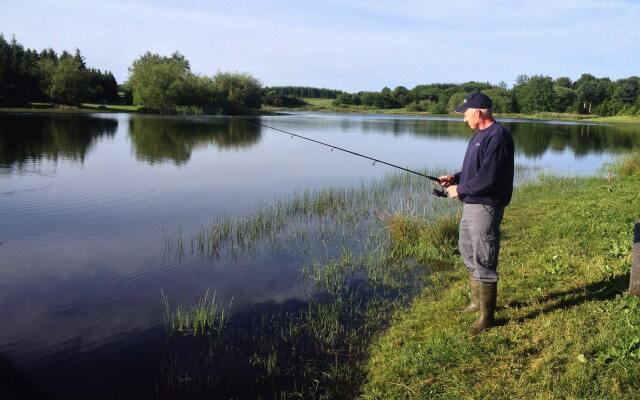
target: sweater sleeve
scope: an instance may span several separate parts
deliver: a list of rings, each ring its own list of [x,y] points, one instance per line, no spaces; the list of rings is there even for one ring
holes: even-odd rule
[[[504,143],[499,138],[495,137],[489,141],[482,162],[477,174],[470,179],[459,184],[457,190],[459,194],[475,196],[490,194],[492,188],[500,184],[500,180],[503,170],[507,164],[509,153]]]

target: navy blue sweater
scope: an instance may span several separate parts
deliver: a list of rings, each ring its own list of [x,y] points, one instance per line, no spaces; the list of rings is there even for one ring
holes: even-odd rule
[[[494,206],[505,206],[509,204],[512,196],[514,172],[514,143],[510,132],[495,121],[491,126],[483,130],[478,130],[471,139],[468,146],[461,171],[454,175],[454,182],[458,185],[457,190],[459,197],[464,203],[477,204],[484,204]]]

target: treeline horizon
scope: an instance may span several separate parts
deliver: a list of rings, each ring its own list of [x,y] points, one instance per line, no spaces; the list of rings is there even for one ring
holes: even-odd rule
[[[65,105],[79,105],[83,103],[114,104],[130,104],[161,112],[196,113],[239,113],[261,108],[263,104],[281,107],[305,106],[304,97],[333,99],[333,105],[339,107],[365,107],[385,109],[405,109],[409,111],[449,114],[472,91],[482,91],[494,100],[494,113],[520,113],[553,112],[607,116],[640,114],[640,78],[636,76],[615,80],[605,77],[598,78],[586,73],[574,81],[568,77],[553,78],[545,75],[519,75],[510,89],[503,81],[496,85],[488,82],[442,83],[420,84],[411,89],[401,86],[392,89],[385,87],[379,91],[362,91],[351,93],[342,90],[301,86],[273,86],[263,88],[261,82],[248,73],[218,72],[214,77],[193,73],[188,60],[178,52],[165,56],[148,52],[135,59],[130,67],[127,81],[119,85],[111,72],[88,67],[79,49],[73,54],[65,50],[59,55],[51,48],[40,51],[25,49],[14,38],[8,43],[0,33],[0,106],[19,106],[37,102],[48,102]]]
[[[488,82],[481,82],[421,84],[410,90],[401,85],[392,90],[387,87],[378,92],[366,91],[339,94],[333,101],[333,106],[364,106],[385,109],[405,108],[409,111],[420,111],[441,114],[453,113],[456,106],[462,102],[465,96],[474,91],[481,91],[493,99],[493,111],[499,113],[521,113],[528,114],[540,112],[553,112],[604,116],[623,115],[640,115],[640,77],[634,76],[613,81],[609,77],[598,78],[586,72],[574,82],[568,77],[553,78],[545,75],[519,75],[510,90],[504,82],[495,85]]]
[[[51,48],[38,51],[24,48],[14,37],[9,43],[0,32],[0,106],[22,106],[40,102],[50,102],[55,104],[76,106],[85,103],[138,105],[142,108],[158,112],[193,114],[216,113],[240,113],[261,107],[263,102],[263,90],[260,82],[248,73],[219,72],[213,77],[193,73],[188,60],[178,52],[165,56],[148,52],[135,59],[130,67],[127,81],[119,86],[111,72],[87,67],[79,48],[72,54],[65,50],[59,55]]]
[[[26,49],[16,41],[15,36],[9,43],[0,33],[0,106],[12,106],[29,104],[33,102],[52,102],[60,104],[77,105],[83,102],[108,103],[116,103],[120,101],[117,82],[111,72],[87,67],[85,60],[78,48],[73,54],[65,50],[58,55],[52,48],[44,49],[40,52],[30,49]]]

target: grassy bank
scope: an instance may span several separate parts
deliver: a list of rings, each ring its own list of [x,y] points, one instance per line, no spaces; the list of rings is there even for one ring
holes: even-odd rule
[[[143,111],[141,107],[132,105],[108,105],[88,103],[84,103],[79,106],[71,106],[57,105],[50,103],[33,103],[29,106],[19,107],[6,107],[0,108],[0,112],[48,112],[68,113],[91,112],[124,112],[131,113]]]
[[[333,99],[307,98],[302,99],[309,105],[292,109],[290,111],[312,111],[319,112],[352,113],[379,114],[390,115],[425,116],[447,116],[461,118],[460,114],[453,114],[435,115],[428,112],[410,111],[405,108],[389,109],[385,109],[363,106],[359,106],[339,107],[332,104]],[[640,124],[640,116],[621,116],[601,117],[594,115],[587,115],[566,113],[544,112],[529,114],[496,114],[496,118],[507,118],[531,120],[551,120],[576,121],[585,121],[603,123],[626,124]],[[275,108],[265,107],[266,110],[277,111],[285,111],[288,109],[282,108]]]
[[[640,183],[640,154],[622,160],[619,175],[610,181],[596,178],[544,178],[542,182],[520,187],[505,215],[500,263],[501,280],[499,286],[497,315],[499,326],[476,338],[466,332],[475,317],[458,311],[468,300],[466,277],[461,261],[456,261],[457,268],[432,275],[432,285],[421,294],[407,311],[398,313],[386,333],[372,345],[368,367],[368,380],[363,389],[364,399],[474,398],[561,399],[636,399],[640,390],[640,299],[627,295],[631,257],[633,224],[640,216],[640,199],[637,194]],[[419,254],[424,241],[419,240],[421,229],[405,230],[396,242],[405,254]]]

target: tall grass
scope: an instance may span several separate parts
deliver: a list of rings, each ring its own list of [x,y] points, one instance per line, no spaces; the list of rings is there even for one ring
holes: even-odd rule
[[[632,151],[622,156],[614,167],[614,170],[621,176],[629,176],[640,175],[640,148]]]
[[[198,344],[202,348],[196,357],[175,356],[177,365],[168,371],[165,388],[182,387],[172,394],[183,395],[184,390],[207,394],[210,389],[228,397],[257,397],[271,392],[273,398],[352,398],[365,378],[364,362],[370,342],[388,325],[394,312],[405,307],[437,278],[429,271],[451,268],[455,254],[460,205],[457,201],[435,198],[431,194],[432,184],[424,179],[407,174],[394,174],[350,188],[333,188],[301,192],[269,205],[261,205],[252,215],[236,218],[220,218],[191,237],[191,255],[206,258],[213,262],[230,261],[242,255],[257,257],[264,252],[301,252],[306,261],[301,266],[301,278],[307,289],[308,299],[292,308],[284,305],[249,316],[236,314],[223,329],[216,330],[217,322],[212,324],[216,340]],[[206,325],[206,321],[218,321],[211,306],[202,301],[188,312],[172,311],[169,318],[175,330],[201,337],[204,330],[194,328],[195,315],[203,315],[198,327]],[[191,382],[185,386],[182,379],[186,373]],[[190,247],[176,244],[177,249]]]

